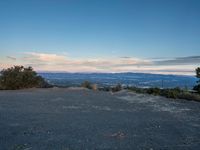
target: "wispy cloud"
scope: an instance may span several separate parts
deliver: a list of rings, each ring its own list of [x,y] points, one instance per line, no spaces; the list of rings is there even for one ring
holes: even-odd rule
[[[127,56],[122,57],[102,58],[85,59],[77,58],[71,58],[67,55],[64,55],[45,53],[28,52],[23,54],[20,58],[8,57],[8,59],[15,60],[15,64],[19,64],[27,66],[32,66],[38,71],[52,71],[75,72],[144,72],[151,73],[174,74],[194,74],[194,68],[200,64],[200,56],[179,57],[175,58],[155,58],[143,59],[131,57],[125,57]],[[10,65],[1,65],[0,67],[2,68]]]
[[[0,69],[4,69],[12,66],[11,64],[2,63],[1,61],[0,65]]]
[[[54,54],[40,53],[30,52],[26,52],[24,57],[22,58],[26,61],[41,62],[62,62],[66,60],[65,56]]]
[[[156,65],[189,65],[196,64],[200,64],[200,56],[189,56],[187,57],[178,57],[170,59],[164,60],[154,61],[152,62]]]
[[[7,59],[11,60],[16,61],[17,58],[12,56],[7,56]]]

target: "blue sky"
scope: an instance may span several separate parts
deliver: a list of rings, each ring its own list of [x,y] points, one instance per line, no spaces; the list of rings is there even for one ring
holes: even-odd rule
[[[0,58],[1,68],[14,64],[31,65],[39,71],[61,71],[84,72],[92,71],[97,72],[122,72],[131,71],[135,72],[172,73],[183,73],[192,74],[192,70],[200,64],[200,0],[17,0],[0,0]],[[173,63],[164,63],[171,60]],[[186,59],[187,64],[181,59]],[[158,60],[163,63],[158,64]]]

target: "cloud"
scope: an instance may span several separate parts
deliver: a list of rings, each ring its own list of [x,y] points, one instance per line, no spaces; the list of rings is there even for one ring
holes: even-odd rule
[[[26,55],[26,56],[22,58],[26,61],[39,62],[62,62],[66,60],[66,57],[62,55],[52,54],[42,53],[28,52],[24,54]]]
[[[132,58],[127,56],[123,56],[119,58],[127,59]]]
[[[58,64],[69,65],[77,65],[94,66],[111,65],[111,66],[120,65],[130,64],[131,65],[143,64],[147,63],[147,61],[136,58],[127,57],[104,59],[100,59],[96,58],[92,59],[77,59],[67,58],[66,56],[55,54],[42,53],[28,52],[29,53],[25,53],[25,55],[23,58],[24,61],[37,62],[49,63],[49,62]]]
[[[40,71],[47,71],[70,72],[140,72],[151,73],[174,74],[194,74],[194,70],[200,63],[200,56],[179,57],[175,58],[153,58],[143,59],[131,57],[125,57],[127,56],[122,57],[100,58],[87,59],[81,58],[72,58],[67,55],[63,55],[48,53],[44,53],[28,52],[23,54],[20,58],[9,57],[7,58],[13,60],[17,60],[11,64],[18,64],[26,66],[32,66],[35,70]]]
[[[17,58],[11,56],[7,56],[6,58],[11,60],[16,61]]]
[[[112,72],[119,69],[116,69],[120,67],[123,69],[125,67],[130,66],[138,68],[138,65],[143,65],[151,63],[147,60],[138,59],[138,58],[125,57],[117,58],[119,57],[108,58],[104,58],[84,59],[76,59],[67,57],[67,56],[55,54],[44,53],[26,52],[22,58],[22,62],[26,65],[30,65],[37,69],[38,70],[51,71],[49,70],[56,71],[60,71],[81,72]]]
[[[186,57],[177,57],[173,59],[162,60],[156,61],[153,62],[155,66],[156,65],[187,65],[196,64],[200,64],[200,56],[190,56]]]
[[[0,69],[3,69],[11,67],[11,65],[10,64],[0,63]]]

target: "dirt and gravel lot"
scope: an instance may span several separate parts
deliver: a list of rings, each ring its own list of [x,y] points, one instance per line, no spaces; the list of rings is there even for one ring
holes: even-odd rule
[[[65,89],[54,88],[50,89],[36,89],[13,91],[0,91],[0,150],[119,150],[131,150],[135,149],[160,150],[174,149],[178,150],[191,149],[198,150],[200,147],[200,103],[192,101],[165,99],[167,98],[131,93],[126,91],[122,91],[114,94],[108,92],[92,91],[84,89]]]

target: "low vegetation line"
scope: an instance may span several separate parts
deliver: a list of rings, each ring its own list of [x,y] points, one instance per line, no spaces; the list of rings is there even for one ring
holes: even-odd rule
[[[54,87],[48,83],[45,79],[40,76],[34,71],[32,67],[15,66],[10,68],[4,69],[0,72],[0,89],[3,90],[11,90],[24,89],[36,87],[37,88],[45,88]],[[193,100],[198,101],[200,102],[200,80],[199,80],[192,90],[185,90],[178,88],[180,87],[168,89],[163,89],[155,87],[156,88],[140,88],[132,86],[128,86],[124,87],[120,84],[115,85],[117,86],[103,87],[98,87],[98,85],[97,84],[93,84],[88,81],[83,82],[80,87],[82,87],[95,90],[106,91],[110,91],[115,92],[120,91],[124,89],[138,93],[149,94],[163,96],[168,98],[179,99]],[[200,68],[196,68],[196,77],[200,79]]]
[[[199,101],[200,103],[200,94],[197,93],[193,91],[183,90],[177,87],[177,88],[166,89],[154,88],[145,88],[131,87],[127,87],[125,88],[131,91],[133,91],[137,93],[149,94],[157,96],[163,96],[167,98],[177,99],[181,99],[190,100]]]
[[[156,88],[141,88],[132,86],[128,86],[122,87],[121,84],[118,84],[115,86],[99,87],[95,84],[90,83],[89,81],[84,81],[81,86],[85,88],[87,88],[93,90],[105,91],[116,92],[120,91],[124,89],[125,90],[129,90],[129,91],[138,93],[143,94],[150,94],[156,96],[162,96],[168,98],[177,99],[181,99],[192,100],[200,102],[200,94],[194,91],[185,90],[178,88],[180,87],[168,89],[163,89],[155,87]]]

